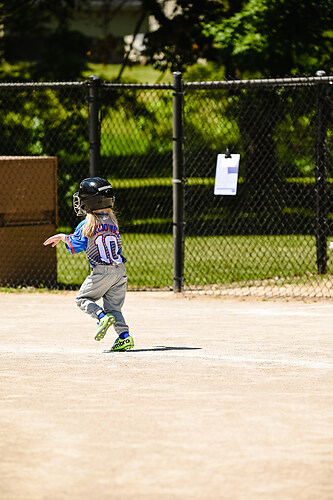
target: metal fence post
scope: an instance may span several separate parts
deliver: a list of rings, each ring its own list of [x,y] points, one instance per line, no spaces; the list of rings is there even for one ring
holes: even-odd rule
[[[184,251],[185,241],[184,236],[185,214],[184,191],[184,173],[183,150],[183,99],[182,76],[181,72],[174,72],[173,75],[173,167],[173,235],[174,257],[174,267],[173,292],[182,292],[184,279]]]
[[[89,144],[90,142],[89,151],[89,171],[90,177],[94,177],[98,176],[99,172],[100,154],[100,138],[99,115],[99,87],[100,83],[99,78],[95,75],[90,76],[89,89]]]
[[[328,127],[327,120],[328,115],[327,110],[326,96],[327,92],[327,83],[319,83],[317,90],[317,129],[316,152],[315,177],[316,183],[316,236],[317,258],[317,270],[318,274],[327,274],[327,209],[327,176],[326,153],[327,127]],[[318,77],[323,75],[318,72]]]

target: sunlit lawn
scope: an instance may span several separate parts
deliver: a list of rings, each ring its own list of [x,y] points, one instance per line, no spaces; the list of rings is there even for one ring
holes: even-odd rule
[[[172,75],[170,71],[163,73],[154,69],[152,66],[144,66],[136,63],[134,66],[126,67],[122,74],[122,79],[131,80],[140,83],[147,83],[151,84],[160,83],[172,83]],[[101,80],[110,81],[114,80],[119,74],[121,68],[121,64],[106,64],[108,65],[88,63],[88,69],[82,75],[88,79],[93,74],[98,76]]]
[[[185,285],[224,284],[270,278],[297,278],[306,280],[312,274],[316,274],[316,253],[315,238],[311,236],[293,235],[285,236],[223,236],[201,237],[187,237],[185,247]],[[172,287],[173,283],[173,240],[172,235],[136,234],[123,234],[123,251],[128,261],[126,265],[129,288],[141,287],[145,288]],[[65,284],[80,284],[90,270],[84,253],[72,256],[65,250],[64,246],[57,245],[58,267],[58,282]],[[329,263],[329,272],[333,273],[333,266]]]

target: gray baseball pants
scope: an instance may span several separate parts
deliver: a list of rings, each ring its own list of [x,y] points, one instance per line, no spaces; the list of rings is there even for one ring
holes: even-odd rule
[[[129,332],[129,328],[125,321],[121,310],[125,299],[127,287],[127,278],[124,264],[118,265],[98,265],[94,267],[91,273],[85,280],[81,286],[75,300],[80,309],[95,318],[95,319],[102,310],[106,313],[111,313],[115,318],[115,322],[114,327],[118,336],[124,332]],[[95,302],[103,297],[103,309]]]

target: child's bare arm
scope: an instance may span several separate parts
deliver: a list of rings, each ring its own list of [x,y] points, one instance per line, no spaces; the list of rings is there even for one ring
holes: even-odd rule
[[[53,247],[60,241],[66,242],[65,241],[66,234],[60,233],[50,237],[46,240],[45,240],[43,244],[46,245],[52,244],[52,248]]]

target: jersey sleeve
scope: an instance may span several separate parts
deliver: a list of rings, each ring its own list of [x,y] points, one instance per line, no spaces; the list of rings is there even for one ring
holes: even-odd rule
[[[71,254],[75,254],[86,250],[88,241],[87,237],[82,235],[82,232],[84,228],[86,221],[84,220],[77,226],[73,234],[67,235],[66,234],[65,240],[65,244],[67,249]]]

